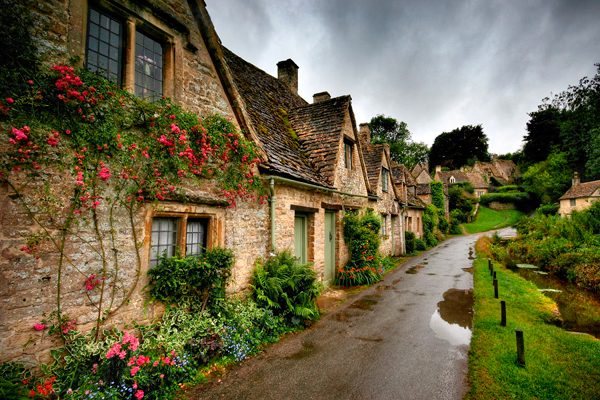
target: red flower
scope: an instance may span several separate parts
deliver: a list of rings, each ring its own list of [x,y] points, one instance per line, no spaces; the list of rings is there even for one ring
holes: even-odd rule
[[[104,166],[103,165],[99,172],[99,176],[103,181],[107,181],[111,176],[111,173],[108,167]]]
[[[14,99],[10,97],[9,97],[5,99],[8,104],[12,104],[14,103]]]
[[[48,327],[43,323],[37,323],[33,325],[34,330],[38,331],[42,331],[46,329]]]

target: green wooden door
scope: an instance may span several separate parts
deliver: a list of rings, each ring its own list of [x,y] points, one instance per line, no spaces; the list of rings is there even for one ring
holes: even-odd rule
[[[307,263],[307,220],[306,216],[302,215],[296,215],[294,222],[294,252],[295,256],[299,259],[301,263]]]
[[[335,275],[335,262],[336,248],[335,244],[336,240],[335,221],[335,212],[325,212],[325,233],[324,231],[325,236],[324,240],[325,246],[325,274],[324,279],[329,282],[333,282]]]

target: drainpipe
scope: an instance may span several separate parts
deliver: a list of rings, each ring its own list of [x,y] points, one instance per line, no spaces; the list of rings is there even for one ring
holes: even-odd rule
[[[274,178],[271,176],[269,185],[270,189],[270,200],[269,198],[270,206],[271,231],[271,251],[275,253],[275,242],[276,244],[275,235],[275,201],[276,203],[275,196],[275,185]]]

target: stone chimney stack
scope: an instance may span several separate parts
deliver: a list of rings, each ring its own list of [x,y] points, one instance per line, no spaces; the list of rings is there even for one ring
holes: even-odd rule
[[[316,103],[317,103],[331,99],[331,95],[326,91],[322,91],[324,92],[321,92],[313,94],[313,104]]]
[[[370,128],[368,123],[361,123],[359,126],[359,138],[362,143],[366,143],[370,144],[371,142],[371,133]]]
[[[277,62],[278,72],[278,79],[285,83],[293,93],[298,94],[298,71],[299,67],[290,59],[286,59],[288,60]]]
[[[576,171],[575,170],[572,180],[572,186],[575,186],[580,184],[580,180],[579,173]]]
[[[437,173],[442,171],[442,169],[441,165],[436,165],[435,170],[436,174]]]

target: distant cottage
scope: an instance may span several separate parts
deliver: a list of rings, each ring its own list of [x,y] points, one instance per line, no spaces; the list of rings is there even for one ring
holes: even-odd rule
[[[600,200],[600,180],[585,182],[581,182],[578,172],[575,172],[572,181],[572,186],[559,200],[559,215],[564,216],[568,216],[574,211],[581,211],[591,206],[593,202]]]

